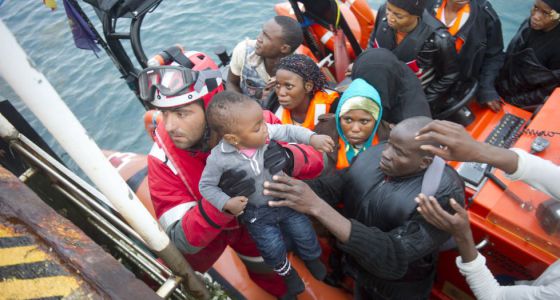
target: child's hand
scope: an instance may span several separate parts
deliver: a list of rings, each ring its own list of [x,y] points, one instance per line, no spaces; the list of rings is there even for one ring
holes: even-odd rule
[[[244,196],[235,196],[237,197],[230,198],[226,203],[223,208],[223,210],[232,214],[233,215],[238,216],[242,214],[247,204],[248,198]]]
[[[310,141],[310,145],[314,147],[317,150],[321,152],[333,152],[335,147],[335,144],[331,137],[327,135],[323,135],[315,134],[313,136],[312,134]]]

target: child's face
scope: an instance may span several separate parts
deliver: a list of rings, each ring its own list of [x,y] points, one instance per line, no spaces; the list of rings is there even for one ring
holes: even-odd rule
[[[258,148],[266,144],[266,140],[269,138],[267,127],[264,121],[263,114],[261,107],[255,102],[248,102],[241,107],[238,108],[240,112],[239,117],[235,125],[237,128],[235,135],[238,144],[235,146],[246,148]]]

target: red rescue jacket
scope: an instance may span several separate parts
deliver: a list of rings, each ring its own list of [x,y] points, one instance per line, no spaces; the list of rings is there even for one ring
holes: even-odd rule
[[[204,272],[209,269],[222,253],[226,246],[242,235],[240,226],[234,217],[218,210],[200,195],[198,186],[209,152],[202,152],[183,150],[175,147],[161,122],[157,127],[156,132],[155,142],[148,157],[148,173],[150,192],[157,218],[164,229],[180,220],[188,242],[193,246],[203,248],[196,253],[184,255],[195,270]],[[291,150],[294,157],[294,165],[293,176],[302,179],[308,179],[318,176],[323,168],[323,160],[321,154],[308,145],[284,144],[283,146]],[[277,124],[282,124],[270,111],[265,111],[264,115],[266,123]]]

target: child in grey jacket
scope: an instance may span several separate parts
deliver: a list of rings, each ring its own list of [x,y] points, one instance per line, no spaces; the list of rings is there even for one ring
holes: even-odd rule
[[[207,118],[210,128],[223,139],[213,148],[208,159],[199,184],[199,192],[219,210],[238,216],[246,226],[265,262],[284,278],[288,289],[287,294],[294,296],[304,291],[304,285],[301,279],[288,260],[284,237],[292,242],[296,252],[317,279],[323,280],[326,274],[325,266],[319,260],[321,249],[310,221],[306,216],[286,207],[268,207],[268,201],[275,200],[263,194],[263,182],[271,180],[273,174],[264,167],[264,153],[268,146],[266,141],[276,140],[309,144],[319,151],[331,152],[334,148],[334,141],[327,135],[318,135],[306,128],[292,125],[267,124],[264,120],[262,109],[257,102],[239,93],[226,91],[215,95],[207,110]],[[222,174],[228,170],[245,170],[255,181],[255,192],[247,197],[236,195],[227,195],[218,186]]]

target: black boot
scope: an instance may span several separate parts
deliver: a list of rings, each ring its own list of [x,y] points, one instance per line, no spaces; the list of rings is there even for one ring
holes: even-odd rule
[[[287,287],[287,291],[286,294],[281,298],[284,299],[295,299],[297,295],[301,293],[305,290],[305,286],[302,280],[296,270],[292,268],[283,278]]]
[[[313,260],[305,261],[304,262],[306,266],[313,276],[315,278],[320,281],[322,281],[325,279],[327,272],[325,265],[321,262],[319,258]]]

